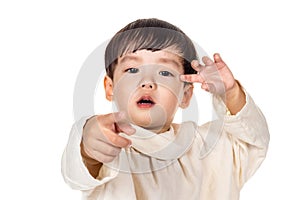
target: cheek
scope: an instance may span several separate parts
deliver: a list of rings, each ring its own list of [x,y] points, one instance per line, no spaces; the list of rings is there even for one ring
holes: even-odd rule
[[[167,89],[163,88],[164,89],[161,89],[159,97],[160,97],[160,101],[161,105],[166,109],[166,112],[170,113],[168,114],[172,114],[176,112],[177,108],[178,107],[181,100],[180,96],[181,96],[180,94],[176,94]]]
[[[117,83],[114,84],[113,95],[114,93],[113,99],[117,106],[119,111],[124,111],[128,110],[130,101],[131,100],[133,95],[137,88],[136,84],[134,82],[127,79],[121,79],[115,82]]]

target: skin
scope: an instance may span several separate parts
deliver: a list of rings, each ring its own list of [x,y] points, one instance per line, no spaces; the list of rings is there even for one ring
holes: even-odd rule
[[[183,83],[175,76],[183,73],[183,67],[179,56],[173,53],[166,51],[161,51],[153,52],[145,50],[142,50],[135,53],[131,53],[124,56],[120,59],[117,67],[114,73],[114,80],[112,80],[108,77],[106,77],[106,90],[108,94],[114,93],[113,99],[107,98],[115,101],[120,105],[119,107],[124,111],[129,122],[149,130],[156,133],[161,133],[167,131],[170,127],[177,109],[178,107],[185,108],[189,103],[192,93],[193,88],[190,85],[183,88]],[[137,105],[137,101],[144,96],[150,96],[155,103],[154,108],[142,108]],[[156,75],[160,77],[158,78],[175,80],[169,87],[155,78],[155,74],[159,72],[173,73],[168,76]],[[140,70],[140,73],[146,69],[150,70],[145,72],[146,74],[141,75],[141,80],[132,80],[133,77],[137,79],[135,75],[139,73],[131,72],[127,70]],[[171,89],[171,86],[181,87],[176,84],[179,83],[184,90],[174,92],[175,88]],[[185,95],[181,95],[183,91]],[[155,124],[155,119],[158,119]],[[160,124],[161,121],[164,124]],[[148,75],[154,73],[153,75]]]
[[[235,79],[232,73],[226,63],[221,58],[220,54],[217,53],[213,55],[214,61],[207,57],[202,58],[204,65],[200,65],[196,60],[192,62],[192,66],[199,74],[187,75],[182,75],[180,80],[195,83],[202,83],[201,88],[208,92],[221,96],[228,109],[232,115],[236,114],[242,109],[246,102],[245,94],[239,84]],[[218,77],[212,76],[218,73]]]
[[[103,163],[107,163],[113,161],[119,154],[122,148],[126,148],[131,145],[131,141],[118,135],[118,133],[122,132],[128,135],[135,134],[135,129],[129,123],[128,119],[129,113],[120,112],[118,113],[112,113],[104,115],[97,115],[90,118],[86,123],[84,127],[81,145],[81,153],[84,161],[91,175],[96,178]],[[244,93],[228,67],[222,59],[219,54],[214,54],[213,61],[207,57],[202,58],[204,65],[200,65],[198,61],[192,61],[192,67],[199,73],[191,75],[181,75],[180,80],[193,83],[200,83],[202,89],[215,94],[221,96],[231,114],[236,114],[242,109],[246,102]],[[154,96],[158,94],[163,94],[163,96],[158,96],[155,101],[166,108],[167,115],[167,119],[164,125],[161,129],[152,131],[158,133],[164,132],[170,128],[174,116],[178,107],[185,108],[189,105],[193,92],[193,87],[190,83],[184,87],[182,98],[174,98],[174,94],[154,83],[148,82],[136,90],[137,96],[133,95],[132,100],[129,101],[129,107],[135,111],[130,114],[130,122],[141,126],[145,126],[144,122],[140,120],[141,118],[147,120],[147,109],[141,109],[135,106],[136,102],[135,98],[140,94],[149,94]],[[175,63],[181,63],[180,59],[177,55],[164,50],[153,52],[151,51],[141,50],[131,54],[131,59],[124,57],[120,58],[114,74],[114,81],[106,76],[104,82],[104,86],[107,100],[114,101],[114,87],[126,72],[125,71],[127,66],[139,66],[147,64],[151,64],[164,65],[183,74],[183,67],[178,67]],[[171,59],[176,62],[170,62]]]

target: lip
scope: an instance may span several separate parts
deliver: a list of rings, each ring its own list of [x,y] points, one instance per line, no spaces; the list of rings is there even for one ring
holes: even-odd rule
[[[151,108],[156,104],[154,100],[151,96],[147,95],[144,95],[142,96],[138,99],[136,103],[139,108],[146,109]]]

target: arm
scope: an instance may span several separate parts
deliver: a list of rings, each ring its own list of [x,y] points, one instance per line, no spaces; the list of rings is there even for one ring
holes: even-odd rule
[[[214,94],[214,106],[220,119],[223,124],[223,128],[232,145],[234,176],[240,187],[242,187],[243,183],[251,177],[264,159],[267,151],[269,140],[269,133],[266,121],[263,115],[250,96],[246,93],[238,82],[234,79],[233,75],[226,64],[221,58],[219,54],[214,54],[214,61],[206,57],[202,58],[204,65],[200,65],[198,61],[193,61],[192,66],[199,74],[187,75],[182,75],[181,79],[184,81],[193,82],[198,82],[202,84],[201,88]]]
[[[244,106],[246,103],[246,98],[245,94],[240,85],[239,82],[235,81],[233,88],[226,92],[225,96],[222,97],[223,101],[224,101],[229,112],[229,114],[234,115],[238,113]]]
[[[233,133],[236,137],[242,139],[243,141],[255,146],[257,145],[263,147],[263,148],[267,146],[269,138],[269,134],[265,118],[250,96],[245,94],[246,93],[241,86],[238,81],[236,81],[232,73],[226,63],[222,59],[220,55],[216,53],[214,56],[214,60],[212,60],[206,56],[202,58],[204,65],[202,65],[196,60],[191,63],[192,67],[199,73],[196,74],[182,75],[180,80],[190,82],[196,82],[201,83],[201,88],[214,94],[214,105],[219,115],[220,119],[224,119],[225,127],[229,133]]]
[[[234,115],[228,115],[226,112],[226,106],[222,98],[218,96],[214,96],[214,106],[220,119],[223,120],[223,129],[228,138],[231,142],[232,147],[233,171],[233,177],[235,177],[236,181],[240,188],[241,188],[246,181],[254,174],[261,164],[265,158],[267,151],[270,138],[267,124],[266,120],[264,116],[260,110],[256,105],[250,95],[245,91],[246,103],[239,112]]]
[[[83,128],[88,118],[83,118],[76,122],[72,127],[70,133],[68,142],[65,149],[62,157],[61,168],[62,175],[65,181],[71,188],[79,190],[88,190],[96,187],[103,184],[108,181],[107,179],[99,180],[95,179],[89,172],[87,168],[81,155],[81,150],[80,146],[82,139]],[[109,180],[113,178],[117,175],[117,172],[112,172],[112,176],[108,177]]]

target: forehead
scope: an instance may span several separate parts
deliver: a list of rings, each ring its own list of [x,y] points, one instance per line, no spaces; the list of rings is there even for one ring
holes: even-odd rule
[[[173,67],[178,70],[182,71],[183,69],[183,64],[181,55],[180,55],[175,51],[165,50],[153,51],[155,52],[148,50],[140,50],[133,53],[129,53],[119,58],[118,64],[122,65],[131,64],[135,64],[139,65],[144,64],[156,64],[167,65]]]

